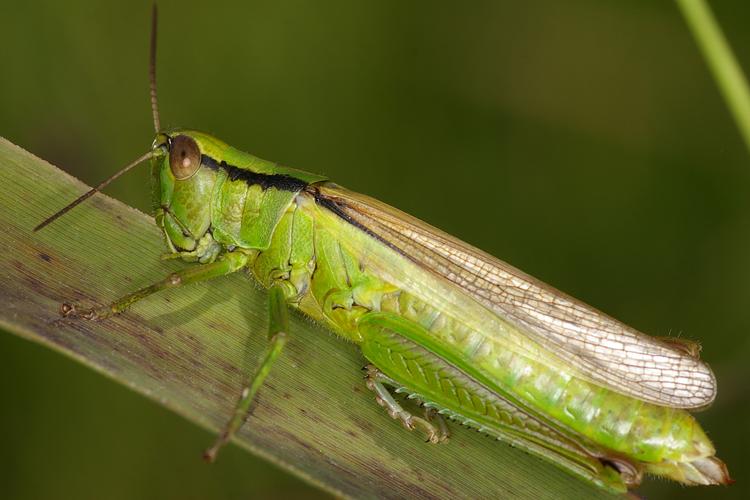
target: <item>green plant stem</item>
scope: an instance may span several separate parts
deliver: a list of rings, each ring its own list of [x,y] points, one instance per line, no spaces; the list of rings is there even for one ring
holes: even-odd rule
[[[722,94],[735,120],[746,145],[750,151],[750,92],[744,75],[708,4],[703,0],[677,0],[678,5],[682,12],[716,80]]]

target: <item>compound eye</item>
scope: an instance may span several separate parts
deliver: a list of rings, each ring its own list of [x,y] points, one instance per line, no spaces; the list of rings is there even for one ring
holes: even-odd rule
[[[178,135],[172,139],[169,157],[171,171],[176,179],[183,180],[190,178],[199,168],[201,164],[201,155],[200,150],[195,140],[188,136],[184,135]]]

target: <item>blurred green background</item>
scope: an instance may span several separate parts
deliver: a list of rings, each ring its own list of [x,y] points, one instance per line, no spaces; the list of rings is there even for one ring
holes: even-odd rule
[[[200,128],[259,156],[327,175],[341,184],[375,196],[436,225],[648,333],[698,339],[704,344],[703,357],[715,368],[720,388],[717,403],[699,416],[738,483],[729,488],[687,489],[651,478],[640,491],[650,498],[747,498],[749,494],[750,344],[750,158],[681,16],[672,1],[614,0],[436,2],[432,1],[165,1],[160,2],[159,88],[162,125]],[[213,437],[153,403],[58,355],[7,334],[0,335],[0,389],[5,401],[0,417],[0,484],[6,498],[235,498],[324,495],[232,446],[211,468],[199,460],[200,451]],[[0,82],[0,135],[93,184],[147,150],[153,137],[146,78],[150,3],[143,1],[49,0],[0,4],[3,67]],[[725,0],[713,7],[743,67],[750,71],[750,2]],[[148,173],[142,168],[119,181],[106,192],[143,210],[149,209]]]

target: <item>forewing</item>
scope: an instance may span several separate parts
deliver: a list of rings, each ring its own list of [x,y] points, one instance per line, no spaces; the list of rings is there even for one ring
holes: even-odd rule
[[[499,316],[527,333],[532,339],[554,351],[585,378],[612,390],[650,403],[679,408],[700,408],[712,403],[716,393],[715,377],[709,367],[699,359],[668,343],[646,335],[549,286],[502,261],[378,200],[346,190],[333,184],[319,185],[319,197],[326,200],[341,216],[358,225],[414,262],[454,284]]]

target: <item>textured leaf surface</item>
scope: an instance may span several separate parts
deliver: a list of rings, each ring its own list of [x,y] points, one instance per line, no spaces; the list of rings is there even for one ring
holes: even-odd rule
[[[66,299],[87,305],[102,304],[154,281],[185,264],[159,260],[163,248],[160,234],[149,217],[101,194],[38,233],[31,233],[31,228],[86,189],[84,185],[53,166],[0,138],[0,241],[0,295],[3,299],[0,327],[65,354],[155,400],[198,425],[215,430],[230,416],[244,372],[253,368],[265,341],[266,316],[265,293],[244,276],[232,276],[151,297],[119,317],[96,323],[60,319],[59,303]],[[365,364],[357,349],[300,316],[293,316],[290,344],[261,391],[251,417],[238,436],[237,444],[340,496],[476,498],[503,497],[548,498],[580,498],[606,495],[543,461],[452,423],[452,439],[447,445],[426,445],[419,434],[407,432],[386,415],[363,385],[361,367]]]

